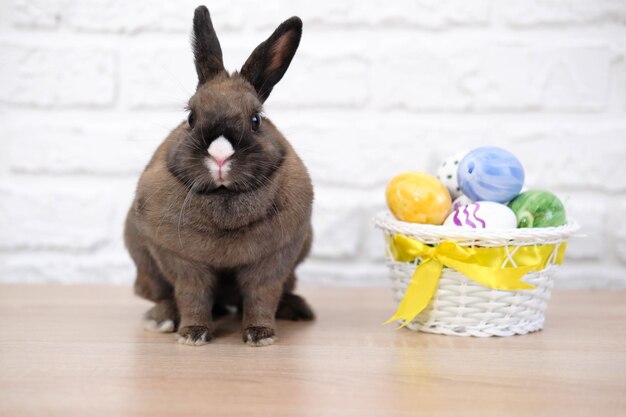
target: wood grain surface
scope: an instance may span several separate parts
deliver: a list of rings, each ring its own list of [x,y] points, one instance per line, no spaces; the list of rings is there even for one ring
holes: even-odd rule
[[[198,348],[176,344],[173,335],[143,332],[140,317],[150,304],[134,297],[129,287],[4,285],[0,287],[0,416],[9,416],[245,416],[534,416],[626,416],[626,292],[556,292],[550,305],[545,331],[530,335],[505,338],[478,339],[423,334],[381,325],[395,309],[390,289],[306,288],[299,292],[309,299],[319,317],[314,323],[279,322],[279,341],[271,347],[252,348],[242,344],[237,317],[228,317],[219,321],[216,341]]]

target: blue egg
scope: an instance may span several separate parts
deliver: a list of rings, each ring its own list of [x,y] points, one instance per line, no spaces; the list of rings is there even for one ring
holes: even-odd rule
[[[501,203],[508,202],[519,194],[523,186],[525,177],[523,168],[519,160],[511,153],[501,148],[495,147],[481,147],[473,150],[464,157],[459,164],[457,172],[458,182],[462,192],[473,201],[491,201]]]

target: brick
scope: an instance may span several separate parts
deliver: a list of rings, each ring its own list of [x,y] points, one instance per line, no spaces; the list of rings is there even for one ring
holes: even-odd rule
[[[509,45],[490,43],[480,46],[433,48],[420,45],[418,38],[407,46],[407,39],[389,46],[374,63],[373,99],[384,109],[405,109],[421,111],[444,110],[450,111],[471,110],[521,110],[525,111],[548,110],[577,111],[597,111],[606,107],[608,86],[607,76],[612,55],[607,47],[531,47],[527,45]]]
[[[432,1],[428,0],[402,0],[389,3],[375,2],[374,3],[355,1],[354,11],[351,15],[352,21],[357,22],[361,21],[374,24],[396,25],[398,24],[433,29],[439,29],[451,27],[458,25],[482,25],[489,22],[490,4],[488,0],[482,0],[469,2],[461,0]]]
[[[626,178],[620,174],[623,170],[623,162],[626,157],[626,127],[609,127],[598,129],[589,129],[584,126],[576,126],[560,129],[543,129],[516,125],[508,128],[509,132],[503,134],[512,136],[511,150],[520,157],[527,174],[527,183],[531,186],[540,186],[544,188],[557,190],[561,188],[595,190],[601,190],[614,193],[626,191]]]
[[[316,192],[313,216],[314,239],[312,251],[312,257],[323,259],[345,259],[354,258],[358,253],[361,240],[361,235],[363,224],[361,211],[358,199],[343,191],[318,188]]]
[[[283,21],[292,16],[297,15],[303,20],[305,32],[309,27],[328,26],[333,26],[343,21],[345,26],[350,18],[350,11],[359,6],[359,2],[348,1],[336,2],[320,2],[314,3],[303,0],[278,0],[264,3],[264,7],[242,7],[242,13],[245,26],[255,27],[263,30],[267,32],[266,37]]]
[[[190,97],[194,94],[197,82],[193,58],[189,44],[185,43],[177,47],[151,48],[133,49],[131,53],[124,56],[126,69],[125,80],[128,107],[134,109],[157,109],[182,110]]]
[[[416,27],[430,29],[442,29],[452,27],[456,25],[482,25],[489,22],[490,5],[488,0],[481,0],[469,2],[461,0],[450,0],[434,2],[430,0],[403,0],[385,3],[378,1],[362,1],[354,0],[338,2],[318,2],[314,3],[303,0],[283,0],[268,3],[262,8],[246,7],[244,11],[246,25],[254,25],[264,28],[270,28],[288,16],[297,15],[301,17],[305,23],[305,27],[370,27],[375,25],[386,26],[393,26]]]
[[[293,62],[285,76],[277,86],[269,99],[272,106],[282,108],[289,108],[296,106],[301,108],[312,107],[335,107],[356,108],[363,107],[367,102],[370,96],[369,81],[369,64],[365,59],[353,56],[338,56],[316,57],[301,53],[296,55]]]
[[[13,121],[10,126],[2,131],[9,143],[7,165],[12,173],[45,174],[119,175],[129,175],[138,176],[149,160],[153,152],[168,133],[167,129],[141,126],[131,127],[124,127],[119,123],[99,123],[75,121],[67,124],[30,122],[27,120]]]
[[[607,209],[609,206],[609,200],[600,197],[596,194],[574,194],[570,196],[563,193],[558,193],[564,203],[566,208],[568,219],[577,221],[580,225],[581,229],[577,236],[572,237],[568,243],[567,256],[567,260],[574,260],[601,261],[607,259],[606,253],[608,248],[605,229],[608,216]]]
[[[35,257],[32,253],[22,253],[0,254],[0,283],[31,283],[92,284],[119,284],[132,285],[134,278],[135,271],[129,256],[123,252],[115,253],[103,252],[86,256],[80,254],[39,251]]]
[[[193,15],[194,9],[199,5],[197,1],[187,0],[172,2],[155,2],[147,0],[138,0],[130,2],[119,0],[92,0],[88,2],[77,0],[67,0],[62,10],[63,23],[73,29],[89,32],[115,32],[119,33],[156,32],[170,32],[191,33]],[[216,30],[237,28],[241,25],[240,7],[233,7],[227,0],[215,0],[209,5],[211,13],[214,18]]]
[[[374,218],[377,213],[388,210],[385,201],[384,190],[380,188],[376,194],[378,198],[372,202],[370,209],[366,211],[365,219],[366,221],[364,234],[365,236],[365,254],[368,260],[384,263],[386,251],[385,239],[382,230],[374,226]]]
[[[107,107],[113,104],[116,97],[117,55],[113,50],[99,47],[71,47],[66,48],[13,44],[0,44],[0,55],[11,64],[0,66],[0,78],[4,79],[0,86],[0,102],[21,105],[30,105],[40,107]]]
[[[430,50],[424,47],[415,47],[409,38],[400,42],[387,45],[386,50],[381,51],[378,59],[373,63],[373,102],[383,109],[432,110],[447,110],[456,111],[468,108],[470,104],[470,98],[458,85],[463,73],[468,71],[465,64],[447,50]]]
[[[25,28],[50,29],[56,29],[59,25],[61,12],[61,2],[58,0],[13,0],[11,6],[11,21],[15,26]]]
[[[0,236],[0,250],[8,251],[34,251],[48,249],[67,251],[91,251],[106,243],[110,238],[111,218],[113,214],[111,193],[113,186],[96,187],[91,183],[69,187],[60,187],[54,183],[48,184],[42,181],[12,181],[11,185],[5,184],[0,185],[0,192],[3,197],[0,201],[0,228],[3,232]]]
[[[497,15],[512,26],[527,27],[550,24],[576,24],[600,22],[626,22],[626,3],[620,0],[528,0],[526,1],[508,1],[496,2]]]
[[[391,285],[387,275],[387,269],[385,265],[381,263],[347,262],[337,262],[321,261],[313,259],[309,259],[302,264],[296,271],[299,281],[305,285],[311,284],[317,286],[321,285],[342,286],[356,286],[387,287]],[[381,297],[387,297],[391,300],[393,296],[390,291],[381,290]]]
[[[396,173],[418,166],[423,159],[423,155],[417,155],[413,158],[405,153],[393,152],[389,147],[381,145],[380,138],[384,133],[378,130],[366,132],[361,128],[354,129],[345,126],[330,130],[321,129],[311,130],[299,129],[289,136],[307,165],[315,182],[326,185],[367,187],[384,183]],[[357,149],[361,150],[356,158]]]
[[[539,94],[538,98],[534,97],[538,106],[548,110],[583,111],[595,111],[604,109],[607,103],[608,95],[608,86],[607,77],[610,62],[613,58],[608,47],[570,47],[558,48],[542,48],[532,54],[534,70],[532,74],[532,85]]]
[[[566,262],[561,269],[559,269],[555,276],[555,287],[557,290],[562,289],[603,289],[622,290],[626,289],[626,268],[614,265],[610,265],[595,263],[586,263]]]
[[[10,143],[5,129],[6,127],[6,123],[4,126],[0,126],[0,137],[4,139],[0,141],[0,183],[4,177],[8,175],[9,171],[10,158],[9,154],[10,154],[9,148]],[[0,118],[0,119],[4,120],[4,114]],[[1,115],[2,110],[0,110]]]
[[[626,219],[626,202],[623,202],[615,207],[614,212],[609,221],[611,233],[610,243],[614,243],[616,247],[617,256],[622,263],[626,265],[626,222],[623,221]],[[607,239],[606,235],[604,239]]]

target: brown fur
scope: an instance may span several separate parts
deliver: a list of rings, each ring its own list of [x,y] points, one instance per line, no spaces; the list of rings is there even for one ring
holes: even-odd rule
[[[296,17],[284,22],[271,37],[254,51],[241,73],[228,74],[223,70],[221,51],[206,8],[199,6],[194,17],[194,51],[199,81],[198,89],[188,103],[194,118],[174,129],[157,150],[140,178],[135,198],[126,220],[125,243],[138,269],[135,288],[137,294],[156,303],[145,318],[160,323],[171,319],[177,327],[180,341],[187,344],[201,344],[211,339],[214,330],[213,313],[223,313],[226,305],[243,308],[243,340],[252,345],[264,345],[275,341],[275,317],[297,320],[311,320],[314,314],[304,300],[293,293],[296,279],[293,269],[308,255],[312,237],[310,220],[313,190],[306,168],[291,146],[270,121],[264,117],[258,131],[250,128],[250,117],[262,111],[262,103],[287,69],[300,40],[301,22]],[[222,186],[215,183],[203,162],[208,144],[221,135],[230,139],[235,150],[229,184]]]

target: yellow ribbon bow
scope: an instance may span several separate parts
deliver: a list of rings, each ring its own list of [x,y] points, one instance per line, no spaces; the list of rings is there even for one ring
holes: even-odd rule
[[[557,253],[554,262],[560,265],[563,261],[566,244],[534,245],[516,247],[513,253],[509,253],[506,247],[473,248],[460,246],[451,241],[446,241],[433,248],[417,240],[398,234],[391,238],[391,251],[394,258],[401,262],[412,262],[418,257],[422,259],[420,264],[416,269],[404,297],[393,317],[383,324],[399,320],[405,320],[400,327],[404,327],[427,307],[435,292],[443,267],[453,268],[473,280],[487,287],[500,290],[517,290],[532,289],[536,287],[521,280],[527,273],[545,268],[557,248]],[[512,263],[518,266],[505,266]]]

